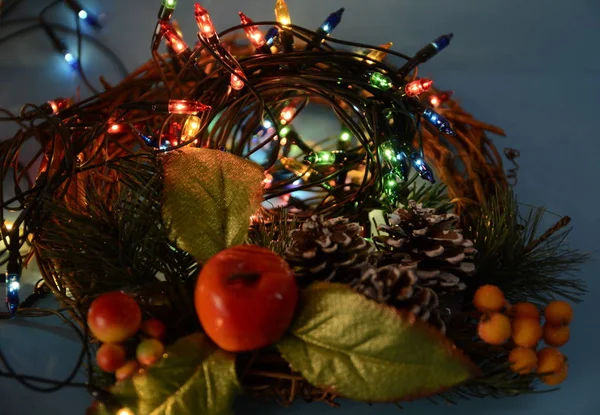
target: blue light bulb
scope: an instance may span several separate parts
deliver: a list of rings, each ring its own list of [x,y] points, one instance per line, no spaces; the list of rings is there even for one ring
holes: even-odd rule
[[[278,27],[274,26],[267,31],[265,35],[266,43],[268,46],[272,46],[279,35],[279,31]]]
[[[438,52],[442,50],[450,44],[450,40],[452,39],[453,35],[452,33],[444,35],[443,35],[434,40],[431,44],[432,45],[436,48]]]
[[[432,183],[435,183],[435,179],[434,179],[432,171],[422,158],[418,152],[412,152],[409,157],[412,165],[421,177],[427,180]]]
[[[434,126],[441,132],[450,135],[455,135],[455,134],[451,127],[450,122],[430,108],[428,108],[423,111],[423,117],[430,123]]]
[[[88,15],[88,13],[84,10],[80,10],[78,13],[78,17],[83,20],[87,19]]]
[[[342,16],[345,10],[344,8],[340,8],[339,10],[330,14],[321,26],[321,31],[322,29],[325,33],[330,34],[339,24],[341,22]]]
[[[19,305],[20,301],[19,297],[20,289],[20,275],[16,273],[6,273],[6,302],[8,310],[11,316],[15,315]]]

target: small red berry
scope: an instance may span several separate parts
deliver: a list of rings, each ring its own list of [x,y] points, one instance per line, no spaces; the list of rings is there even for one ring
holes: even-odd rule
[[[511,316],[515,318],[528,318],[540,321],[540,312],[537,307],[533,304],[528,302],[521,302],[513,305],[511,311]]]
[[[97,339],[105,343],[119,343],[133,336],[139,329],[141,321],[141,311],[139,306],[135,300],[128,295],[121,292],[110,292],[101,295],[93,301],[88,311],[87,322],[90,330]]]
[[[111,373],[123,366],[125,362],[126,358],[126,354],[125,350],[122,345],[107,343],[103,343],[99,348],[96,353],[96,361],[98,365],[103,371]]]
[[[166,328],[165,324],[161,321],[157,319],[150,319],[142,322],[140,329],[142,333],[151,338],[160,339],[158,340],[163,340],[166,334]]]
[[[535,347],[542,337],[542,328],[538,320],[527,318],[516,318],[512,324],[512,337],[515,344],[522,347],[526,347],[530,348]]]
[[[142,340],[137,347],[136,352],[136,357],[139,363],[144,366],[149,366],[155,364],[162,356],[164,352],[164,346],[162,342],[156,339],[151,338]]]
[[[547,345],[556,347],[560,347],[564,345],[569,341],[570,337],[570,331],[569,326],[554,326],[549,324],[545,324],[543,328],[543,335],[544,341]]]
[[[571,306],[567,302],[563,301],[554,301],[549,303],[545,310],[545,314],[546,322],[552,325],[558,326],[563,325],[568,325],[572,321],[573,315],[573,310]]]
[[[521,374],[526,374],[535,371],[538,359],[535,350],[528,348],[518,347],[513,349],[509,355],[508,360],[512,363],[511,368],[514,372]]]

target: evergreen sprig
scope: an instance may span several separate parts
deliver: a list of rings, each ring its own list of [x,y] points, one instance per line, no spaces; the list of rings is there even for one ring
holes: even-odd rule
[[[585,282],[572,276],[590,256],[568,246],[566,238],[570,232],[569,228],[557,226],[540,236],[540,227],[547,210],[541,208],[533,208],[525,215],[519,214],[519,206],[511,188],[504,190],[500,189],[471,216],[470,224],[465,231],[467,236],[474,241],[475,246],[479,253],[477,259],[477,285],[492,284],[499,286],[510,301],[529,301],[542,306],[558,297],[562,297],[577,303],[586,291]],[[569,222],[562,219],[561,223],[565,224]]]

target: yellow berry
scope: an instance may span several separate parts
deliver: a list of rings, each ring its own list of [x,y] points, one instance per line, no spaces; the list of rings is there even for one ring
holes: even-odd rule
[[[492,313],[494,314],[482,316],[478,326],[478,336],[488,344],[497,345],[504,344],[511,337],[511,324],[508,317],[500,313]]]
[[[513,305],[511,311],[511,315],[515,318],[528,318],[538,320],[540,319],[540,313],[538,309],[534,304],[527,302],[521,302]]]
[[[529,348],[518,347],[513,349],[509,355],[508,360],[512,363],[511,368],[515,372],[521,374],[527,374],[531,372],[536,369],[537,363],[537,355],[534,350]]]
[[[560,347],[564,345],[569,341],[570,337],[570,330],[568,326],[556,326],[548,324],[545,324],[543,328],[543,335],[544,341],[547,345],[556,347]]]
[[[475,307],[479,310],[483,312],[496,312],[502,310],[505,304],[505,298],[503,292],[497,286],[491,285],[484,285],[479,288],[476,292],[474,296],[473,303]]]
[[[545,310],[545,314],[546,322],[552,325],[558,326],[563,325],[568,325],[571,321],[573,317],[573,311],[571,305],[564,301],[554,301],[549,303]]]
[[[522,347],[529,347],[527,348],[535,347],[542,337],[542,328],[538,320],[527,318],[518,318],[513,321],[512,328],[512,337],[515,344]]]
[[[539,351],[537,356],[538,358],[537,373],[550,375],[555,374],[562,370],[565,365],[565,358],[559,350],[555,348],[551,347],[545,347]]]
[[[553,374],[545,376],[542,377],[542,381],[546,384],[550,386],[555,386],[560,384],[565,381],[568,375],[568,365],[564,364],[562,368],[557,372]]]

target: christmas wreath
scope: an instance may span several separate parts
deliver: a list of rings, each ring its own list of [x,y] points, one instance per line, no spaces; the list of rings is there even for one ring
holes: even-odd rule
[[[86,387],[95,398],[90,414],[229,414],[235,397],[240,393],[290,404],[297,398],[337,405],[338,397],[368,402],[395,402],[433,396],[452,402],[460,397],[513,396],[565,381],[568,361],[558,349],[568,341],[572,307],[585,291],[584,283],[569,276],[587,256],[566,246],[567,216],[546,232],[538,232],[544,209],[523,213],[512,192],[517,168],[505,172],[501,156],[486,134],[504,132],[476,120],[445,92],[434,88],[431,80],[418,78],[417,67],[448,47],[453,35],[440,36],[411,57],[391,50],[391,44],[376,47],[334,39],[330,34],[341,21],[344,8],[332,13],[315,32],[292,24],[285,0],[276,1],[276,21],[255,22],[240,12],[241,24],[218,34],[207,11],[197,3],[198,45],[189,49],[172,17],[176,1],[163,0],[152,42],[152,59],[119,84],[80,102],[60,98],[8,116],[21,127],[13,137],[0,143],[2,177],[14,176],[15,197],[1,202],[20,213],[11,228],[3,221],[4,261],[6,265],[7,317],[59,314],[79,333],[83,345],[78,365],[88,364],[89,379],[84,383],[44,380],[56,388],[67,385]],[[32,300],[19,301],[19,279],[22,267],[35,259],[43,277],[33,296],[51,292],[61,304],[61,310],[34,309]],[[339,120],[340,132],[320,139],[314,128],[302,135],[303,116],[313,109]],[[34,138],[42,149],[27,161],[20,150]],[[38,173],[24,190],[23,179],[39,164]],[[23,383],[42,379],[11,374]],[[512,163],[519,152],[509,149],[504,153]]]

